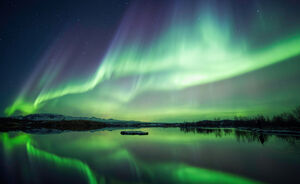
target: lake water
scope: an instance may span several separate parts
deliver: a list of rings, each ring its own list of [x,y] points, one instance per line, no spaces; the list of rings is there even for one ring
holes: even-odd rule
[[[85,132],[70,132],[46,134],[32,134],[20,132],[0,133],[0,183],[71,183],[106,183],[144,184],[151,183],[157,184],[162,183],[292,183],[300,183],[300,140],[296,137],[261,135],[233,129],[191,129],[169,128],[145,128],[140,130],[149,132],[149,135],[142,136],[136,135],[121,135],[120,130]]]

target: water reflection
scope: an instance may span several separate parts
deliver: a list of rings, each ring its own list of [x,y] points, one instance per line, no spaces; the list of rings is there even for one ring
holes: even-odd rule
[[[4,183],[102,183],[215,183],[260,183],[256,181],[269,181],[259,177],[260,173],[252,166],[253,152],[260,148],[250,148],[247,152],[243,153],[240,151],[246,149],[240,144],[235,144],[232,138],[241,141],[265,142],[272,138],[271,136],[264,137],[249,135],[249,132],[239,131],[232,129],[199,129],[155,128],[145,130],[150,132],[149,136],[122,136],[119,131],[101,131],[92,133],[88,132],[73,132],[58,134],[37,135],[21,133],[4,133],[0,134],[1,142],[3,146],[0,149],[0,159],[13,161],[12,163],[4,164],[3,170],[11,170],[8,174],[1,172],[0,179],[4,177]],[[270,181],[280,181],[277,177],[282,177],[275,175],[275,180],[270,174]],[[272,172],[276,173],[276,161],[273,161],[273,168]],[[27,177],[19,172],[24,172],[24,168],[29,171]],[[243,164],[238,159],[244,160],[248,164]],[[11,177],[20,178],[17,180],[11,180]],[[1,155],[1,149],[7,154]],[[18,166],[12,168],[10,164]],[[289,169],[297,170],[293,166]],[[246,168],[241,170],[241,166]],[[239,157],[234,155],[239,154]]]
[[[26,144],[27,152],[29,156],[33,159],[37,158],[44,161],[49,163],[53,163],[59,167],[67,167],[73,169],[75,169],[79,171],[85,175],[87,179],[89,184],[97,184],[97,182],[96,178],[94,174],[86,163],[84,163],[81,161],[76,159],[68,158],[61,157],[51,153],[38,149],[33,146],[29,140]]]
[[[269,141],[270,137],[274,137],[274,136],[283,140],[286,141],[291,144],[295,144],[297,140],[300,140],[300,136],[292,135],[283,135],[269,134],[256,132],[244,130],[234,129],[229,129],[209,128],[188,127],[180,127],[180,130],[186,133],[190,133],[209,134],[215,135],[216,138],[220,138],[232,135],[233,134],[238,142],[249,142],[247,143],[255,142],[259,142],[262,144]]]
[[[51,153],[35,148],[32,144],[34,141],[30,135],[22,133],[12,137],[7,133],[4,133],[0,134],[0,139],[3,143],[4,151],[7,152],[13,151],[14,147],[22,145],[26,145],[26,147],[27,153],[31,160],[34,159],[42,160],[48,163],[53,163],[59,167],[66,167],[77,170],[84,174],[90,184],[97,184],[97,182],[96,178],[91,170],[88,165],[79,160],[75,159],[61,157]]]

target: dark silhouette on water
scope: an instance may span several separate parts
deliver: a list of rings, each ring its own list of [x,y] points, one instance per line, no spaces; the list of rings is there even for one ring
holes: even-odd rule
[[[148,135],[148,132],[140,131],[121,131],[120,134],[123,135]]]
[[[254,142],[259,142],[263,144],[269,141],[270,137],[274,136],[290,143],[291,144],[295,144],[295,140],[300,140],[300,136],[292,135],[287,135],[269,134],[256,132],[245,130],[236,129],[216,128],[208,128],[188,127],[180,127],[180,130],[186,133],[210,134],[212,134],[216,136],[214,137],[220,138],[232,135],[233,134],[238,142],[249,142],[247,143]]]

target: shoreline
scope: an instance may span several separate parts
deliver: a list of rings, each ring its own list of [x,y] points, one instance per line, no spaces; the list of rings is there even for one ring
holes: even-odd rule
[[[263,134],[271,134],[300,136],[300,127],[296,126],[277,126],[271,125],[267,126],[263,126],[259,123],[250,121],[244,122],[233,120],[206,121],[202,121],[191,123],[153,123],[137,122],[123,121],[105,122],[89,120],[58,120],[60,121],[52,120],[31,120],[12,118],[0,118],[0,132],[23,131],[28,132],[26,131],[43,130],[41,129],[52,131],[89,131],[105,129],[121,129],[149,128],[178,128],[187,130],[192,129],[205,129],[228,128],[233,128],[238,129],[242,131],[249,131],[254,133]]]

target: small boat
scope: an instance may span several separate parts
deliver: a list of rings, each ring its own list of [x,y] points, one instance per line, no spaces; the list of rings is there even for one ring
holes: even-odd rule
[[[120,134],[123,135],[148,135],[148,132],[140,131],[121,131]]]

